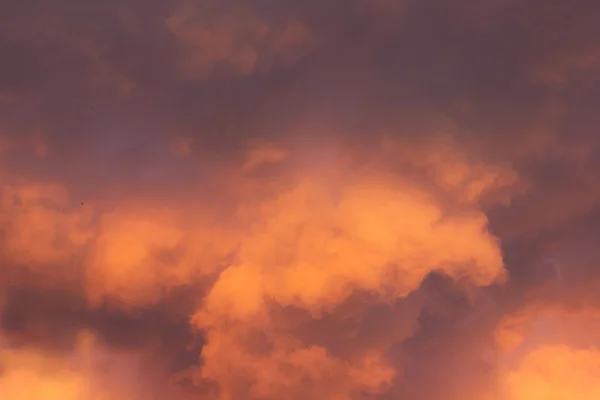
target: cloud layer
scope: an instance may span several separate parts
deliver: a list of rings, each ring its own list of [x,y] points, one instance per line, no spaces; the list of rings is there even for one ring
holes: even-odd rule
[[[600,9],[595,2],[537,1],[336,1],[171,1],[45,2],[30,0],[14,5],[0,5],[0,82],[0,389],[10,399],[124,400],[172,398],[176,400],[375,399],[590,399],[598,397],[600,298],[597,294],[600,179],[597,100]]]

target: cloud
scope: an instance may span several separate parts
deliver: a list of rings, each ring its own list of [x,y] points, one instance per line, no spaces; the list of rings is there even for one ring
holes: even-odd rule
[[[136,384],[136,371],[139,367],[135,358],[127,355],[111,354],[99,349],[89,333],[82,332],[79,337],[76,353],[65,359],[33,349],[23,348],[19,349],[3,348],[0,354],[0,365],[2,369],[0,384],[4,398],[9,400],[26,399],[54,400],[58,399],[77,400],[84,398],[96,400],[116,400],[137,398],[143,394],[142,387]]]
[[[316,40],[308,28],[298,21],[291,21],[276,25],[253,12],[253,8],[238,4],[224,12],[217,2],[209,1],[201,3],[182,2],[167,20],[167,27],[181,44],[183,54],[182,69],[188,76],[205,77],[223,67],[231,69],[234,74],[249,75],[260,69],[267,68],[271,65],[287,67],[291,66],[315,46]]]
[[[84,210],[75,209],[66,189],[59,184],[36,182],[29,182],[17,179],[4,177],[1,191],[2,207],[1,222],[5,236],[3,242],[3,254],[13,262],[28,265],[32,268],[49,264],[59,264],[71,261],[76,254],[78,248],[86,244],[90,239],[92,231],[89,225],[89,213]]]
[[[487,219],[479,205],[483,195],[513,184],[514,172],[470,160],[450,142],[441,147],[414,147],[431,155],[426,159],[394,153],[424,177],[420,183],[398,173],[391,174],[388,157],[347,168],[358,160],[352,150],[332,147],[326,154],[342,156],[322,158],[318,165],[303,156],[315,152],[310,145],[298,151],[275,145],[262,145],[248,152],[246,160],[215,179],[222,205],[220,214],[209,217],[202,214],[211,211],[211,201],[190,202],[189,198],[176,209],[170,202],[129,202],[115,208],[108,203],[95,207],[70,203],[67,189],[60,185],[25,182],[6,187],[5,226],[10,228],[4,254],[16,269],[33,266],[57,286],[80,285],[90,310],[108,304],[132,312],[156,306],[182,287],[205,286],[205,297],[193,316],[193,325],[203,331],[202,368],[191,367],[189,377],[201,387],[205,381],[216,383],[224,396],[237,396],[248,392],[255,398],[277,398],[286,393],[290,396],[339,396],[345,398],[361,393],[383,393],[392,386],[402,369],[388,361],[386,351],[415,331],[414,314],[378,340],[365,337],[353,351],[336,351],[325,343],[311,343],[294,333],[286,308],[304,314],[299,326],[334,315],[358,293],[370,294],[373,304],[403,301],[417,290],[432,271],[475,286],[484,286],[503,281],[505,274],[502,256],[497,239],[487,230]],[[368,311],[350,307],[355,319],[367,318]],[[342,334],[335,325],[328,334]],[[36,253],[25,251],[35,245]],[[388,151],[395,149],[386,141]]]
[[[542,348],[528,355],[517,371],[508,376],[508,398],[517,400],[534,398],[567,399],[573,396],[583,399],[592,399],[597,397],[600,393],[596,378],[600,367],[600,351],[596,348],[585,350],[575,350],[564,346]]]
[[[455,153],[452,164],[434,157],[421,168],[455,167],[457,174],[437,175],[441,190],[448,190],[462,206],[461,212],[452,211],[426,185],[386,173],[378,164],[348,169],[342,161],[331,161],[313,174],[301,167],[262,201],[247,203],[239,211],[246,228],[240,234],[238,247],[229,266],[220,273],[193,321],[207,335],[202,354],[203,365],[197,375],[218,382],[225,396],[235,397],[248,392],[255,398],[278,398],[284,395],[300,398],[304,396],[330,396],[351,397],[363,391],[377,393],[391,386],[397,370],[386,361],[385,350],[393,342],[362,342],[363,349],[344,358],[330,354],[327,348],[303,343],[285,323],[272,308],[290,308],[307,313],[317,320],[333,314],[357,292],[374,293],[373,301],[395,302],[417,291],[430,272],[440,272],[458,280],[467,279],[475,286],[486,286],[503,279],[504,272],[501,252],[496,240],[487,230],[485,216],[479,210],[477,201],[486,187],[473,182],[469,164],[457,161]],[[495,179],[488,179],[488,184],[494,186]],[[332,387],[326,384],[327,379],[333,380]],[[493,168],[482,176],[495,173]],[[253,151],[250,160],[257,159]]]
[[[552,304],[537,302],[504,317],[498,328],[496,335],[502,350],[503,368],[501,375],[501,389],[508,399],[528,399],[533,397],[559,399],[567,399],[574,395],[584,399],[594,397],[599,389],[594,378],[598,372],[600,361],[598,334],[600,327],[600,309],[590,304],[582,304],[576,307],[569,307],[560,303]]]
[[[41,399],[47,393],[87,390],[86,398],[260,399],[355,399],[460,400],[498,397],[497,389],[518,400],[530,390],[546,390],[542,381],[584,388],[593,373],[597,347],[599,198],[598,129],[598,2],[487,1],[287,0],[118,1],[84,2],[28,0],[0,7],[0,228],[0,330],[7,345],[1,356],[5,371],[0,384],[23,399],[25,384]],[[93,345],[82,344],[82,331],[91,332]],[[573,371],[573,381],[554,378]],[[549,360],[563,360],[566,372]]]

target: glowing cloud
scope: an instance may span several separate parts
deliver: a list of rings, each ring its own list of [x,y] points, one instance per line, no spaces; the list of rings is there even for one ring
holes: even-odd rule
[[[246,228],[239,233],[239,244],[230,264],[219,276],[193,320],[205,332],[207,342],[202,352],[203,368],[196,373],[200,378],[216,381],[227,398],[235,398],[248,390],[256,398],[279,398],[285,393],[292,398],[302,398],[303,394],[320,397],[347,399],[359,391],[375,393],[385,391],[391,384],[397,372],[386,360],[384,343],[371,343],[348,359],[330,354],[325,348],[304,343],[272,310],[278,307],[304,310],[317,320],[332,312],[356,292],[372,293],[381,301],[396,301],[417,290],[428,274],[437,270],[456,279],[466,278],[476,286],[486,286],[504,278],[502,255],[497,240],[486,230],[487,219],[477,206],[478,192],[468,190],[469,196],[460,198],[461,212],[455,212],[436,197],[426,184],[387,174],[380,166],[369,166],[345,173],[343,164],[335,162],[313,174],[301,167],[261,201],[243,198],[238,214]],[[469,189],[468,164],[463,162],[464,176],[461,180]],[[249,160],[256,160],[256,153],[251,153]],[[495,180],[489,180],[490,188]]]
[[[2,371],[0,378],[0,389],[4,400],[79,400],[83,399],[98,400],[131,400],[143,393],[140,387],[136,387],[135,378],[136,370],[141,371],[134,358],[124,355],[108,354],[94,343],[94,337],[84,331],[79,337],[77,348],[74,355],[64,358],[32,349],[15,349],[5,348],[0,351],[0,367]]]
[[[507,398],[511,400],[566,400],[575,398],[583,400],[597,399],[600,394],[600,384],[597,379],[600,374],[600,350],[594,348],[579,350],[564,345],[543,347],[528,354],[519,366],[517,370],[509,374],[507,378]]]
[[[568,309],[559,305],[548,305],[538,304],[520,310],[517,314],[506,316],[498,329],[498,338],[504,350],[504,371],[501,375],[501,385],[505,398],[512,400],[535,400],[542,399],[559,400],[575,398],[584,399],[593,399],[600,395],[600,386],[597,378],[600,373],[600,350],[598,349],[600,328],[599,313],[597,309],[586,307],[578,309]]]

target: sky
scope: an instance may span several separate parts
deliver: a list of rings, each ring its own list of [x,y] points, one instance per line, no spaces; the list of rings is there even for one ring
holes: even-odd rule
[[[0,397],[4,400],[545,400],[600,399],[600,121],[600,3],[596,1],[540,0],[118,0],[0,1]]]

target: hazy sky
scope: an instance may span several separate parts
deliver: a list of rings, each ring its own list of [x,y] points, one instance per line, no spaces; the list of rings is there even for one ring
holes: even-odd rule
[[[589,0],[145,0],[10,0],[0,1],[0,399],[9,400],[597,400],[600,395],[600,2]]]

